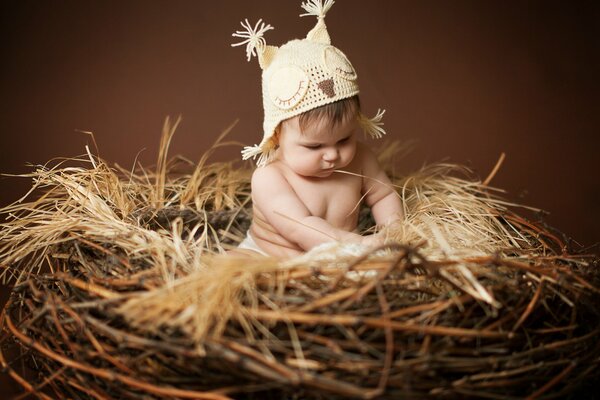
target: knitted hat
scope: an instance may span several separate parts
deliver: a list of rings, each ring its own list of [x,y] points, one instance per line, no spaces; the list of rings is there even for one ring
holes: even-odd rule
[[[249,62],[252,56],[257,56],[262,70],[262,88],[264,115],[263,129],[264,135],[260,144],[244,148],[242,155],[244,160],[258,156],[258,166],[267,165],[274,157],[276,146],[272,138],[276,128],[280,122],[321,106],[357,95],[359,91],[356,72],[344,53],[332,45],[324,20],[325,15],[335,1],[333,0],[309,0],[300,5],[307,12],[299,16],[313,15],[317,17],[317,23],[304,39],[294,39],[279,47],[267,45],[263,37],[264,33],[274,27],[259,20],[253,28],[246,19],[241,24],[246,30],[234,32],[233,36],[246,39],[239,43],[232,44],[232,46],[246,45],[246,52]],[[381,119],[385,111],[379,110],[376,116],[370,120],[359,112],[358,119],[364,131],[374,138],[379,138],[384,134]]]

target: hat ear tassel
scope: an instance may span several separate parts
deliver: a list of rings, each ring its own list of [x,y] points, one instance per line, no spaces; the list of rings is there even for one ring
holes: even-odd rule
[[[300,5],[307,12],[299,15],[302,17],[305,16],[317,16],[318,21],[314,28],[307,34],[306,38],[311,41],[326,44],[330,44],[331,42],[324,20],[326,14],[334,3],[334,0],[325,0],[324,4],[322,0],[310,0]]]
[[[315,16],[319,19],[323,19],[329,10],[335,2],[334,0],[325,0],[324,4],[322,0],[309,0],[302,3],[301,7],[307,12],[299,16]]]
[[[259,56],[259,61],[266,47],[266,43],[263,36],[266,31],[274,29],[271,25],[263,23],[260,18],[253,28],[246,18],[241,24],[244,30],[237,31],[231,35],[245,40],[237,43],[231,44],[232,48],[237,46],[246,45],[246,50],[247,60],[250,61],[252,56]]]

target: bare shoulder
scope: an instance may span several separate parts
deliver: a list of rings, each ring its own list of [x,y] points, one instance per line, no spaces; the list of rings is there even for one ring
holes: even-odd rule
[[[256,168],[252,175],[251,181],[253,186],[266,184],[270,181],[274,179],[283,179],[283,176],[279,168],[272,164],[268,164],[268,165],[261,167]]]
[[[258,167],[253,173],[251,180],[251,186],[253,193],[258,191],[262,193],[272,193],[290,186],[281,170],[276,164],[272,163],[262,167]]]

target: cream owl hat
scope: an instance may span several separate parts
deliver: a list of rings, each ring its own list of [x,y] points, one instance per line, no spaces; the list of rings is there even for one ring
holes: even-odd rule
[[[246,45],[246,52],[249,62],[252,56],[257,56],[262,72],[262,88],[264,115],[263,129],[265,134],[259,145],[245,147],[241,154],[244,160],[259,157],[257,165],[263,166],[269,163],[275,155],[276,145],[273,139],[276,127],[282,121],[327,104],[357,95],[359,91],[356,72],[346,56],[337,48],[332,46],[324,20],[326,14],[333,4],[335,0],[308,0],[300,5],[307,12],[299,16],[316,16],[318,20],[316,25],[307,35],[305,39],[294,39],[279,47],[267,45],[263,36],[266,31],[273,29],[271,25],[266,24],[260,20],[252,27],[247,19],[240,24],[245,30],[235,32],[231,35],[245,40],[231,45],[236,46]],[[370,120],[359,112],[358,119],[363,130],[372,137],[379,138],[385,133],[381,120],[385,110],[378,110],[377,115]]]

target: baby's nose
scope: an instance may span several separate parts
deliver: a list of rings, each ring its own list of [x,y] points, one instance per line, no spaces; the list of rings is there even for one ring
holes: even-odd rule
[[[333,161],[337,159],[339,155],[338,150],[336,149],[328,149],[324,152],[323,157],[323,159],[326,161]]]

